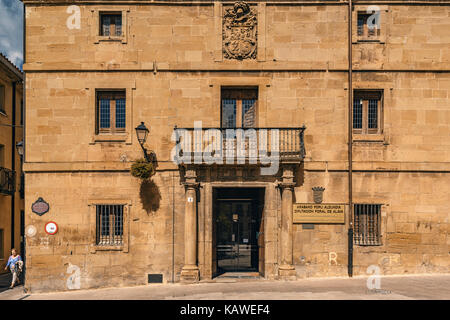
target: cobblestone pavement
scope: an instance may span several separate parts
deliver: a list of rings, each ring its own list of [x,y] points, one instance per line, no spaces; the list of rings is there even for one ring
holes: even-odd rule
[[[434,275],[385,276],[381,278],[381,285],[380,290],[372,291],[367,288],[367,277],[314,279],[305,279],[293,281],[243,280],[223,280],[215,282],[192,284],[154,284],[145,286],[118,288],[96,289],[54,293],[25,293],[22,286],[9,290],[0,293],[0,300],[11,299],[40,300],[79,300],[83,299],[90,300],[106,300],[110,299],[143,300],[178,299],[201,300],[215,299],[220,300],[233,299],[264,300],[279,299],[283,300],[340,299],[360,299],[364,300],[373,299],[450,299],[450,274],[441,275]]]

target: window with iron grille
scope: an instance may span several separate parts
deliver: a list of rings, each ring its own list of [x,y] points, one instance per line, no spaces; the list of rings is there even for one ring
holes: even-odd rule
[[[354,204],[354,243],[358,245],[381,245],[381,204]]]
[[[100,35],[103,36],[122,36],[122,13],[110,12],[106,13],[102,12],[100,14]]]
[[[118,133],[125,132],[126,126],[126,95],[125,90],[120,90],[116,91],[97,91],[97,104],[96,108],[97,120],[97,134],[102,133]]]
[[[123,244],[123,237],[124,205],[96,205],[96,244],[100,246],[119,246]]]
[[[380,28],[376,25],[376,21],[372,19],[370,24],[369,26],[368,20],[372,15],[373,14],[368,14],[364,12],[359,12],[357,16],[357,34],[359,38],[362,38],[366,40],[373,40],[377,39],[380,35]]]
[[[360,90],[354,91],[353,108],[353,133],[358,134],[382,134],[382,97],[383,95],[381,90],[364,91]]]

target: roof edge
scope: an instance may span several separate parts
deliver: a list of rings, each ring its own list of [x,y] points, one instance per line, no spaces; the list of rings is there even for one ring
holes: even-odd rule
[[[0,51],[0,64],[6,67],[6,69],[12,73],[15,76],[21,80],[23,80],[23,72],[13,63],[2,53]]]

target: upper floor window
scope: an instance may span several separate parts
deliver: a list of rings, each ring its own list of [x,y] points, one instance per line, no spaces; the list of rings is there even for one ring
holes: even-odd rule
[[[97,134],[102,133],[112,133],[110,134],[125,132],[126,126],[126,97],[125,90],[118,90],[114,91],[97,91],[96,107],[97,121]]]
[[[120,13],[114,12],[110,12],[106,13],[101,11],[100,16],[100,35],[103,36],[122,36],[122,14]]]
[[[5,86],[0,84],[0,112],[5,113],[6,113],[5,108],[5,99],[6,101],[5,92]]]
[[[353,107],[353,133],[358,134],[382,134],[382,91],[360,91],[358,90],[354,92]]]
[[[370,40],[373,39],[377,39],[380,35],[379,21],[377,21],[379,14],[378,12],[378,16],[375,14],[370,14],[362,12],[358,12],[357,19],[357,33],[358,37]]]
[[[256,126],[256,114],[258,90],[254,88],[222,88],[221,97],[222,95],[221,118],[221,128],[250,128]]]
[[[354,204],[354,243],[358,245],[381,245],[381,204]]]

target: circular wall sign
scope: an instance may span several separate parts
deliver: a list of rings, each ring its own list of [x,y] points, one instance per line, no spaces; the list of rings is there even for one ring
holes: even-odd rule
[[[47,223],[46,222],[45,228],[45,232],[50,235],[53,235],[57,233],[58,229],[58,227],[56,223],[52,221],[51,221]]]
[[[26,230],[26,234],[28,237],[32,237],[36,235],[37,231],[36,227],[34,225],[31,225],[27,226]]]

